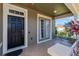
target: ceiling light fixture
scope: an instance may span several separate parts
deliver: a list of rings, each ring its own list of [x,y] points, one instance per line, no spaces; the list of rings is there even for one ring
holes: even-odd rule
[[[54,14],[55,13],[58,11],[54,10]]]

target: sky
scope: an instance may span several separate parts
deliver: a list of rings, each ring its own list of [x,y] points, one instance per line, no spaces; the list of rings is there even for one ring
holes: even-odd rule
[[[57,26],[59,24],[64,25],[64,24],[69,22],[75,18],[72,16],[70,16],[68,17],[57,19],[55,21],[55,26]]]

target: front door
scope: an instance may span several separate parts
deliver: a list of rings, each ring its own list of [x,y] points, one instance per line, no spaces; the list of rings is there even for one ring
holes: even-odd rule
[[[9,4],[3,4],[3,55],[10,52],[25,48],[26,46],[27,48],[27,41],[28,37],[27,39],[28,34],[27,36],[28,32],[28,28],[27,25],[28,27],[27,20],[27,9],[25,9]]]
[[[19,17],[10,15],[8,15],[8,38],[7,36],[8,41],[7,45],[8,49],[14,48],[17,47],[25,45],[24,44],[24,32],[25,34],[24,27],[24,18],[23,17]]]

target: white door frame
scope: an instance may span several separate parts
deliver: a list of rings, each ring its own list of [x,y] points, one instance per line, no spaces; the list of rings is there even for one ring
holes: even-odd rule
[[[26,9],[12,5],[13,4],[9,4],[5,3],[7,4],[3,4],[3,55],[10,52],[20,49],[22,49],[28,46],[28,22],[27,15],[28,17],[27,12],[28,12],[27,9]],[[8,25],[7,21],[8,19],[7,20],[7,15],[16,15],[14,16],[24,17],[25,19],[25,36],[24,40],[25,40],[24,46],[14,48],[10,49],[7,48],[7,23]],[[18,15],[9,13],[9,9],[20,11],[24,13],[24,15],[22,16],[23,15]]]
[[[48,41],[48,40],[52,40],[52,18],[41,14],[37,14],[37,44]],[[40,30],[39,23],[40,25],[40,21],[39,17],[45,18],[50,20],[50,38],[46,40],[40,41],[39,42],[40,37],[39,39],[40,36],[39,34],[40,32],[39,28]]]

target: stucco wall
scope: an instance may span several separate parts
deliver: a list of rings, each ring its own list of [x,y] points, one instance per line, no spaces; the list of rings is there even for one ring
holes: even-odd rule
[[[28,12],[28,33],[29,31],[28,36],[28,43],[29,45],[34,44],[36,44],[37,39],[36,41],[37,37],[37,12],[33,10],[29,9]]]
[[[0,45],[2,41],[2,35],[3,29],[2,25],[3,27],[2,15],[2,4],[0,2]],[[0,55],[2,55],[2,47],[0,47]]]

